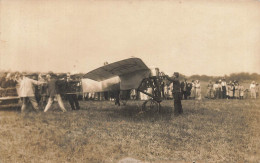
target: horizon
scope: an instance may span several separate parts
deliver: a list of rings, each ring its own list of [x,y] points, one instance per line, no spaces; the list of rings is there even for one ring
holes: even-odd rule
[[[217,77],[221,77],[228,76],[228,77],[233,74],[240,74],[245,73],[251,75],[255,75],[253,74],[260,75],[260,73],[255,72],[249,73],[251,72],[232,72],[234,73],[219,75],[214,75],[198,74],[194,74],[188,75],[180,73],[180,75],[184,75],[186,77],[197,76],[195,75],[202,76],[213,77],[213,78]],[[48,71],[44,72],[36,71],[16,71],[8,70],[0,69],[0,73],[6,73],[4,72],[11,73],[16,73],[16,72],[20,73],[24,72],[29,73],[37,73],[48,74],[50,72],[58,74],[68,73],[68,72],[60,72]],[[69,72],[69,73],[73,74],[85,74],[89,72],[78,72],[74,73],[73,71],[73,73]],[[165,75],[170,75],[170,76],[174,74],[167,74]]]

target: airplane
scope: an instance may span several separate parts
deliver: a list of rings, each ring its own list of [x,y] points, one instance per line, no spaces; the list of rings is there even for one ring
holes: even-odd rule
[[[102,66],[87,73],[83,77],[84,79],[82,80],[83,92],[85,87],[85,92],[89,92],[93,91],[93,92],[116,91],[123,91],[135,89],[139,92],[145,94],[151,98],[143,102],[142,111],[147,110],[147,105],[151,109],[155,109],[159,112],[161,107],[160,103],[161,103],[163,99],[161,91],[162,91],[161,87],[161,83],[164,78],[163,73],[159,72],[159,68],[148,68],[143,61],[139,58],[129,58]],[[89,83],[85,85],[84,87],[84,83]]]

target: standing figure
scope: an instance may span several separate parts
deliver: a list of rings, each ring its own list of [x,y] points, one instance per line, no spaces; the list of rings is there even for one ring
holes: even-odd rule
[[[77,84],[80,82],[71,78],[70,73],[67,73],[66,84],[65,88],[67,99],[68,99],[72,110],[79,110],[80,108],[77,96]]]
[[[239,99],[243,99],[244,95],[244,86],[243,85],[239,85]]]
[[[159,82],[160,84],[160,90],[161,94],[160,97],[163,97],[165,100],[166,97],[165,92],[164,88],[165,90],[165,85],[166,85],[164,81]]]
[[[1,76],[0,77],[0,89],[1,91],[4,87],[3,81],[4,83],[5,81],[5,80],[7,73],[5,73],[1,75],[0,73]],[[1,93],[0,98],[2,95]]]
[[[191,83],[187,83],[187,98],[190,99],[191,92],[192,86],[192,84]]]
[[[15,80],[17,84],[16,83],[16,88],[17,94],[20,98],[20,86],[23,76],[22,74],[18,73],[16,73],[15,76]]]
[[[200,81],[198,80],[196,80],[195,85],[196,90],[196,94],[195,99],[197,100],[201,100],[202,99],[201,96],[201,90]]]
[[[233,86],[231,80],[227,85],[227,97],[228,99],[232,99],[233,97]]]
[[[233,82],[231,82],[231,89],[230,94],[232,95],[230,95],[232,98],[233,100],[235,98],[234,94],[235,96],[235,83]]]
[[[213,85],[213,90],[214,98],[217,99],[218,97],[218,91],[217,93],[218,89],[218,81],[216,81]]]
[[[34,86],[35,97],[38,104],[40,103],[40,97],[39,86],[37,85]],[[38,79],[38,74],[34,73],[30,75],[32,76],[30,77],[34,80],[40,81]]]
[[[259,84],[258,83],[254,84],[256,85],[256,98],[260,97],[259,96]]]
[[[46,85],[41,85],[37,88],[39,89],[40,99],[40,104],[41,106],[45,106],[47,103],[47,92]],[[42,74],[39,74],[38,77],[38,81],[46,83],[46,80],[44,79]]]
[[[181,84],[181,88],[182,94],[185,100],[187,100],[187,81],[185,78],[184,80]]]
[[[63,112],[66,112],[66,110],[63,103],[62,99],[60,95],[60,90],[58,89],[59,81],[57,80],[57,76],[55,74],[51,73],[47,75],[47,88],[49,99],[48,97],[48,102],[44,110],[44,112],[47,112],[51,106],[54,100],[54,98],[56,98],[60,107]]]
[[[221,82],[223,81],[219,80],[217,89],[217,93],[218,99],[221,99],[222,97],[222,87]]]
[[[120,106],[120,90],[116,90],[115,92],[114,90],[115,104],[116,105]]]
[[[176,72],[173,74],[173,78],[171,78],[168,76],[166,76],[167,79],[173,83],[173,91],[172,89],[174,100],[174,114],[177,115],[182,114],[183,112],[181,101],[182,97],[181,90],[181,85],[179,79],[179,74],[180,73]]]
[[[0,82],[0,87],[3,88],[8,88],[9,87],[11,82],[10,81],[11,74],[9,73],[5,73]]]
[[[256,88],[255,81],[253,81],[250,85],[250,89],[251,97],[252,99],[256,99]]]
[[[136,89],[132,89],[130,95],[131,95],[131,99],[134,100],[138,99],[137,98],[137,93]]]
[[[239,99],[239,83],[237,81],[234,86],[235,90],[235,97],[234,95],[235,99]]]
[[[195,99],[196,91],[195,85],[195,81],[193,80],[192,79],[191,88],[191,92],[190,97],[191,99]]]
[[[233,99],[235,99],[235,88],[236,80],[234,80],[232,84],[233,88],[232,86],[233,90]]]
[[[226,99],[226,92],[227,88],[226,90],[227,84],[225,80],[226,79],[222,79],[221,86],[222,98],[225,99]]]
[[[213,90],[213,84],[211,80],[210,80],[208,85],[207,88],[207,97],[208,99],[212,99],[214,97]]]
[[[25,74],[24,73],[21,81],[20,84],[19,96],[21,97],[22,101],[21,113],[22,111],[23,113],[27,106],[29,101],[30,101],[33,107],[36,111],[39,111],[39,107],[35,97],[34,86],[37,85],[44,84],[44,82],[37,81],[29,78],[28,75]]]

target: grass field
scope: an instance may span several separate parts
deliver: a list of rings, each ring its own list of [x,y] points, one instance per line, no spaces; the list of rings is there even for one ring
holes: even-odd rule
[[[184,111],[183,115],[176,117],[172,114],[173,101],[170,100],[162,102],[162,113],[154,113],[150,111],[143,113],[139,113],[141,107],[142,101],[129,101],[127,106],[115,107],[112,102],[104,101],[81,101],[80,103],[82,110],[78,111],[69,111],[66,113],[62,113],[55,104],[53,109],[46,113],[36,113],[32,111],[22,115],[17,110],[0,110],[0,162],[101,162],[116,162],[121,159],[126,157],[130,157],[149,162],[154,162],[165,161],[174,162],[178,161],[185,162],[260,162],[260,100],[248,100],[203,100],[199,103],[191,100],[186,101],[182,101]],[[69,108],[69,104],[65,102],[66,107]]]

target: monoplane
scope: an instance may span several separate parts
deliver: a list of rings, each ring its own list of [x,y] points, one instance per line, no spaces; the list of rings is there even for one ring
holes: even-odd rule
[[[105,65],[87,73],[83,77],[102,83],[99,91],[116,91],[118,90],[123,91],[135,89],[136,91],[141,92],[146,95],[150,97],[149,99],[144,102],[142,106],[142,110],[153,109],[160,111],[160,104],[163,100],[162,93],[162,86],[161,84],[164,79],[163,75],[159,70],[159,68],[148,68],[143,61],[139,58],[131,58]],[[119,87],[115,86],[119,83]],[[119,77],[119,80],[114,79]]]

